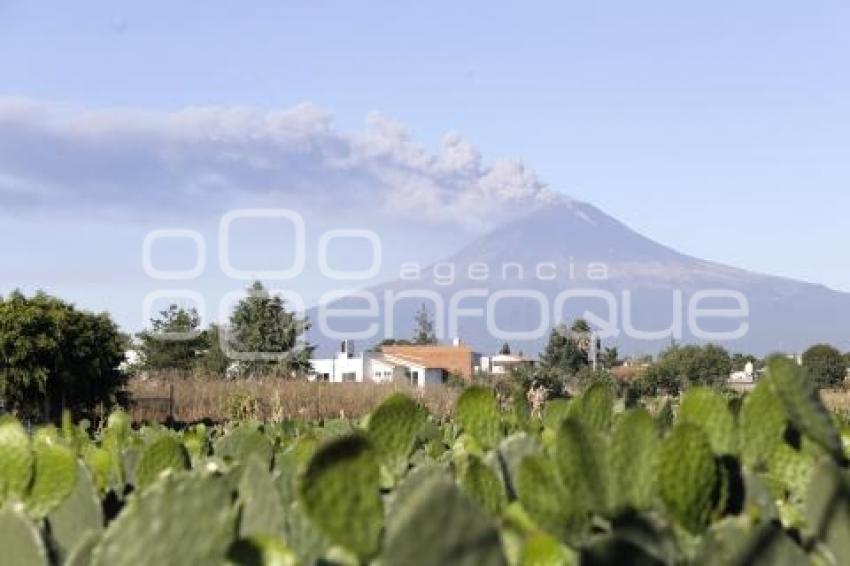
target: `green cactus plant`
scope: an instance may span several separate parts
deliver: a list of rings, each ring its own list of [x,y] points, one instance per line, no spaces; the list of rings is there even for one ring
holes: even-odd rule
[[[838,462],[845,459],[841,438],[820,398],[818,391],[809,377],[792,361],[776,357],[769,365],[769,374],[773,388],[783,404],[789,419],[797,429],[820,446]]]
[[[460,476],[460,484],[467,495],[474,501],[480,505],[493,516],[499,516],[507,503],[507,499],[502,482],[497,474],[477,457],[471,455],[467,461]]]
[[[143,490],[154,483],[163,473],[184,471],[190,468],[189,456],[186,448],[172,436],[166,435],[157,439],[144,450],[136,465],[135,480],[137,488]]]
[[[0,417],[0,506],[9,499],[18,500],[22,499],[32,479],[34,463],[34,456],[32,452],[30,439],[20,422],[10,416]]]
[[[73,490],[60,506],[53,510],[47,517],[51,537],[55,544],[60,558],[66,556],[91,532],[99,533],[103,530],[104,519],[100,499],[91,479],[89,472],[81,462],[77,462],[76,484]]]
[[[69,448],[50,437],[46,437],[34,443],[35,467],[33,479],[25,498],[26,509],[32,516],[39,519],[43,518],[53,510],[60,506],[65,499],[71,494],[77,483],[77,462],[74,454]]]
[[[92,554],[92,566],[137,566],[141,564],[156,564],[160,566],[221,563],[234,539],[237,511],[233,505],[230,490],[222,477],[198,472],[163,477],[142,493],[132,497],[114,521],[110,523]]]
[[[366,437],[356,434],[332,439],[315,453],[301,479],[299,487],[299,500],[313,523],[323,531],[330,541],[351,551],[363,558],[372,557],[378,550],[383,524],[383,505],[379,490],[379,470],[374,449]]]
[[[658,453],[660,442],[656,426],[650,414],[644,408],[630,410],[619,417],[613,427],[609,452],[608,464],[613,507],[618,511],[627,509],[644,510],[651,507],[656,493],[657,479]]]
[[[825,552],[833,563],[837,564],[850,559],[850,471],[840,468],[832,462],[823,462],[814,470],[807,494],[805,508],[807,523],[807,530],[822,543]]]
[[[49,564],[47,552],[40,531],[36,525],[31,522],[29,518],[13,508],[7,507],[0,510],[0,559],[4,566],[36,566]]]
[[[268,437],[254,424],[243,424],[217,439],[214,444],[214,455],[227,461],[243,462],[248,460],[252,455],[256,455],[267,462],[271,463],[274,448]]]
[[[786,415],[782,401],[774,392],[769,377],[760,380],[754,389],[745,397],[739,416],[739,431],[741,447],[741,456],[743,464],[751,469],[765,465],[770,457],[775,446],[781,442],[787,423]]]
[[[592,385],[579,397],[574,400],[571,407],[571,415],[576,417],[587,429],[600,433],[607,433],[610,429],[613,419],[614,398],[611,388],[606,383],[597,382]]]
[[[588,428],[583,422],[571,417],[562,422],[557,434],[555,449],[555,457],[561,479],[568,490],[577,498],[581,498],[589,509],[603,514],[609,509],[608,492],[608,469],[606,465],[606,439],[594,429]]]
[[[464,432],[472,437],[485,449],[491,448],[497,445],[502,437],[501,419],[498,402],[490,389],[478,386],[474,386],[466,389],[459,397],[456,404],[456,414],[457,420]]]
[[[700,427],[687,423],[680,423],[675,426],[670,433],[662,442],[659,452],[659,469],[658,482],[659,494],[669,512],[685,529],[694,534],[698,534],[705,530],[713,518],[717,505],[717,496],[721,479],[716,460],[706,433]]]
[[[531,518],[539,527],[566,542],[574,542],[579,540],[588,526],[589,520],[588,510],[584,505],[584,499],[574,492],[570,492],[565,489],[558,472],[558,468],[552,460],[542,455],[526,457],[519,466],[516,485],[518,498],[522,506]]]
[[[735,423],[725,398],[719,392],[707,387],[700,386],[691,388],[683,395],[679,410],[679,422],[693,424],[702,428],[707,434],[716,455],[733,454],[737,453],[737,443]]]
[[[408,465],[408,459],[416,443],[418,433],[427,419],[427,413],[410,398],[402,394],[394,394],[383,401],[370,416],[368,424],[368,435],[383,465],[396,477],[400,477],[405,472]]]
[[[273,476],[269,471],[266,463],[259,456],[254,456],[246,463],[238,485],[238,503],[241,508],[239,530],[240,537],[245,538],[257,536],[279,536],[284,532],[285,515],[286,511],[280,497],[276,497],[277,489]]]
[[[263,536],[256,536],[239,540],[229,549],[227,557],[231,563],[237,566],[295,566],[299,563],[294,553],[284,544],[279,540],[273,537]]]
[[[495,522],[484,510],[469,499],[453,482],[438,477],[429,481],[407,501],[387,530],[387,541],[380,561],[387,566],[403,566],[414,564],[421,566],[441,566],[448,564],[459,566],[475,566],[483,564],[495,566],[506,565],[498,530]]]
[[[543,423],[545,427],[555,431],[559,428],[561,421],[565,420],[570,414],[570,402],[562,398],[555,398],[546,402],[543,411]]]

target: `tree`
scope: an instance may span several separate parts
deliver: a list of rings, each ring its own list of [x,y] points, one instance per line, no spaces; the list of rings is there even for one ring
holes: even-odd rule
[[[684,346],[673,344],[660,355],[658,362],[649,368],[643,378],[650,388],[659,390],[671,394],[676,394],[680,389],[696,385],[721,386],[727,381],[732,369],[731,359],[727,351],[721,347],[713,345],[698,346],[694,345]]]
[[[569,332],[564,325],[560,325],[551,331],[549,340],[540,358],[541,367],[552,369],[557,369],[567,372],[571,375],[578,373],[581,369],[590,365],[589,355],[590,345],[590,329],[588,324],[580,318],[573,325]]]
[[[500,355],[511,355],[511,350],[510,345],[506,342],[505,342],[500,349],[499,352]]]
[[[803,367],[818,387],[824,388],[833,387],[842,383],[847,376],[847,364],[840,351],[827,344],[818,344],[808,349],[802,356]]]
[[[200,317],[195,309],[184,309],[173,303],[169,308],[160,312],[158,317],[151,319],[151,329],[142,332],[137,335],[140,342],[139,348],[143,370],[170,370],[189,371],[194,368],[199,356],[208,343],[200,330]]]
[[[124,360],[125,341],[108,315],[80,311],[70,304],[41,292],[29,298],[16,290],[5,300],[0,297],[0,393],[6,408],[45,419],[56,418],[63,408],[89,413],[100,403],[111,404],[116,401],[118,392],[125,380],[119,366]]]
[[[255,282],[248,292],[248,296],[237,304],[230,318],[230,326],[226,340],[227,345],[240,355],[239,366],[240,372],[247,375],[285,373],[292,374],[306,372],[310,367],[309,360],[314,347],[302,341],[303,334],[310,328],[308,320],[297,318],[294,313],[288,311],[282,298],[278,296],[272,296],[260,282]]]
[[[434,323],[432,317],[426,309],[424,304],[422,304],[414,317],[414,331],[412,340],[413,344],[420,345],[432,345],[437,343],[437,338],[434,329]]]
[[[209,328],[203,332],[204,349],[197,358],[196,365],[197,369],[204,374],[216,376],[225,376],[232,362],[220,345],[223,334],[221,327],[215,324],[211,324]]]
[[[609,369],[615,367],[620,363],[619,356],[619,352],[617,347],[606,347],[602,354],[602,363],[604,367]]]
[[[759,368],[760,360],[756,357],[750,354],[734,353],[731,358],[732,367],[733,371],[743,371],[748,363],[752,363],[754,368]]]

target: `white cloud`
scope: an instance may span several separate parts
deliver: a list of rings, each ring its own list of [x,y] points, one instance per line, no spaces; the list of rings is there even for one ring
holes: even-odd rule
[[[127,109],[92,110],[23,99],[0,99],[0,210],[36,209],[42,211],[100,207],[136,214],[153,213],[177,209],[201,212],[243,205],[254,200],[317,209],[333,215],[334,209],[384,213],[389,218],[406,222],[459,224],[469,227],[488,227],[498,222],[508,213],[557,198],[545,188],[533,172],[515,162],[501,161],[485,164],[478,149],[456,133],[447,134],[436,154],[414,141],[403,125],[379,114],[369,114],[364,131],[346,133],[335,129],[327,112],[312,104],[302,104],[289,109],[264,112],[245,107],[201,107],[172,112],[156,112]]]

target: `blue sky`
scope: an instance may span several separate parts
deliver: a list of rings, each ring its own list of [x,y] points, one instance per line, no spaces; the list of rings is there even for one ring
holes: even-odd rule
[[[511,3],[459,2],[251,2],[79,2],[63,4],[0,1],[0,96],[16,98],[18,104],[50,104],[49,115],[123,109],[136,124],[196,107],[244,107],[261,114],[310,103],[296,118],[314,133],[328,120],[334,132],[361,132],[371,111],[402,123],[415,146],[437,155],[445,132],[458,132],[488,164],[504,159],[522,162],[546,187],[592,203],[646,235],[690,254],[763,272],[805,279],[850,292],[850,270],[843,258],[850,234],[850,4],[838,1],[592,2]],[[133,299],[142,228],[123,222],[136,209],[106,198],[109,214],[87,202],[84,192],[71,193],[81,207],[68,219],[61,214],[75,204],[63,201],[17,208],[28,197],[6,190],[16,198],[2,201],[2,288],[45,286],[92,306],[120,311],[121,321],[131,321],[137,308],[122,306]],[[75,254],[96,254],[114,258],[108,274],[96,279],[73,277]],[[57,155],[30,151],[27,167],[55,166]],[[173,209],[168,224],[211,229],[208,220],[184,219]],[[134,165],[138,177],[146,175],[145,165]],[[101,163],[80,161],[80,170]],[[126,280],[113,276],[118,265]]]

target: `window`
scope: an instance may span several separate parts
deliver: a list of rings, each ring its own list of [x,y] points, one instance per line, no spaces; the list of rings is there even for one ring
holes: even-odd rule
[[[354,372],[346,372],[342,373],[342,381],[345,382],[349,382],[356,381],[356,373]]]

